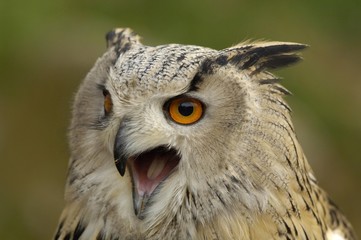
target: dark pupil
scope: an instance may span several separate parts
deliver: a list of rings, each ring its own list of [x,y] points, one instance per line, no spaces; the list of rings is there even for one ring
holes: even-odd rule
[[[193,103],[191,102],[185,102],[181,103],[178,107],[178,110],[180,114],[184,116],[188,116],[192,114],[194,109]]]

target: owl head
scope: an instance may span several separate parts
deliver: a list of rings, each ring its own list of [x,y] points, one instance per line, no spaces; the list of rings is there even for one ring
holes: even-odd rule
[[[288,142],[298,146],[289,114],[290,109],[281,97],[289,93],[269,71],[298,62],[301,57],[296,53],[306,47],[302,44],[279,42],[261,42],[240,44],[220,51],[198,46],[172,44],[153,47],[143,45],[136,34],[129,29],[115,29],[106,35],[108,49],[88,74],[76,94],[69,136],[71,155],[66,191],[66,201],[83,207],[70,207],[63,215],[63,219],[73,211],[78,221],[89,222],[95,218],[103,222],[101,226],[115,225],[120,229],[149,229],[160,224],[183,224],[194,221],[201,224],[219,213],[231,214],[229,208],[230,204],[247,218],[252,218],[249,212],[265,210],[266,202],[276,198],[275,189],[291,188],[289,170],[297,165],[300,172],[308,170],[306,164],[294,157],[300,152]],[[189,232],[196,231],[189,228]]]

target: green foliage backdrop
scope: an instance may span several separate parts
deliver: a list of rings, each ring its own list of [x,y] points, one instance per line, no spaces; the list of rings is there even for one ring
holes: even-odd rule
[[[304,54],[305,61],[298,65],[275,73],[285,78],[283,83],[295,96],[287,98],[291,106],[298,136],[322,186],[326,189],[349,217],[356,229],[361,229],[361,152],[361,1],[351,0],[287,1],[213,0],[205,1],[185,0],[181,1],[139,0],[78,1],[62,0],[47,1],[43,0],[16,0],[12,1],[0,0],[0,198],[0,239],[50,239],[56,226],[63,204],[63,188],[65,181],[68,157],[66,137],[72,98],[80,82],[95,61],[105,50],[104,33],[115,27],[131,27],[143,36],[145,44],[153,45],[173,42],[200,45],[221,49],[247,39],[260,39],[302,42],[312,46]]]

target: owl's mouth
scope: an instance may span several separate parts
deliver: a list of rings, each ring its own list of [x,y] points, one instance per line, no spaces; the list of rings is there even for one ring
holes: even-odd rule
[[[144,214],[143,213],[159,185],[168,177],[179,164],[180,158],[175,149],[161,146],[156,148],[149,151],[144,152],[138,155],[129,157],[127,163],[128,168],[129,168],[133,183],[133,201],[135,213],[138,218],[142,219]]]

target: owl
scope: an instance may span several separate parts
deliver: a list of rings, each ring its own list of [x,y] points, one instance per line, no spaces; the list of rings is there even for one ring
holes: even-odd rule
[[[153,47],[143,45],[136,34],[131,29],[115,29],[106,35],[108,49],[87,75],[76,94],[71,125],[69,131],[70,159],[65,194],[65,205],[55,235],[55,239],[226,239],[326,239],[330,240],[357,239],[349,222],[319,185],[299,143],[290,116],[291,109],[282,97],[290,94],[269,71],[295,63],[300,60],[299,52],[307,46],[301,44],[285,42],[247,42],[219,51],[199,46],[172,44]]]

